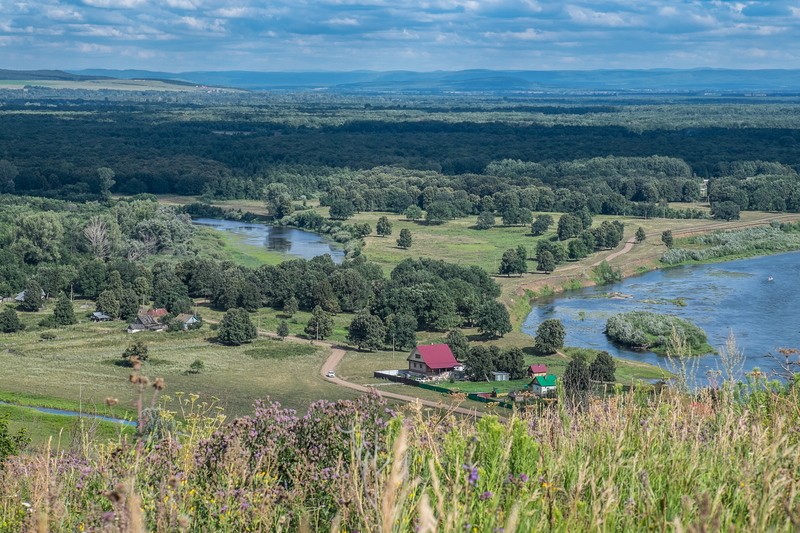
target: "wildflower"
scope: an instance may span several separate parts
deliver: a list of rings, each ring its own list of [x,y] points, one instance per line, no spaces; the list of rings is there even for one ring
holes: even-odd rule
[[[113,406],[118,404],[119,402],[120,401],[116,398],[108,397],[105,400],[105,404],[108,406]]]
[[[477,467],[467,465],[463,465],[464,469],[469,471],[468,478],[468,483],[473,486],[475,486],[479,479],[479,475]]]
[[[156,378],[153,384],[153,388],[154,388],[159,391],[163,390],[165,387],[165,382],[163,378],[159,377],[160,378]]]
[[[523,473],[519,475],[519,480],[523,483],[524,483],[528,482],[529,478],[530,477],[526,474]]]
[[[491,499],[493,495],[493,493],[489,491],[485,491],[480,495],[480,499],[485,501],[486,500]]]

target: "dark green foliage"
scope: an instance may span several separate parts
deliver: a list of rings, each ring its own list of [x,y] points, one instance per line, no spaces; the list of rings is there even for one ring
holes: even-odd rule
[[[386,344],[391,346],[395,349],[408,349],[416,346],[417,342],[416,336],[417,320],[414,316],[406,313],[402,313],[395,315],[390,315],[385,319],[386,327]]]
[[[730,201],[723,201],[712,204],[712,217],[715,219],[730,221],[740,219],[740,207],[737,203]]]
[[[495,221],[494,215],[489,211],[484,211],[479,214],[475,228],[481,230],[485,230],[489,229],[495,225]]]
[[[134,357],[143,362],[149,358],[149,349],[146,343],[141,339],[135,339],[122,353],[122,358],[129,359]]]
[[[120,314],[120,303],[115,294],[115,293],[109,290],[102,291],[97,299],[96,306],[96,310],[104,313],[113,318],[118,318]]]
[[[425,221],[430,224],[441,224],[448,220],[455,218],[456,214],[449,203],[438,201],[440,202],[434,202],[426,206]]]
[[[0,471],[2,471],[4,463],[8,457],[20,454],[30,443],[30,439],[24,429],[20,429],[17,433],[13,434],[8,430],[8,415],[0,416]]]
[[[419,206],[415,205],[411,205],[404,211],[404,215],[407,219],[412,220],[417,220],[423,218],[423,211]]]
[[[237,308],[227,310],[219,326],[218,333],[218,341],[224,344],[237,346],[251,341],[257,337],[257,332],[255,327],[251,320],[249,315],[245,309]]]
[[[565,396],[570,399],[579,398],[589,390],[590,386],[590,373],[584,357],[582,355],[578,355],[571,360],[566,367],[565,372],[561,381],[564,389]]]
[[[578,260],[588,256],[592,251],[587,245],[585,239],[577,238],[569,241],[567,246],[569,258],[572,260]]]
[[[531,233],[535,236],[540,236],[544,234],[550,227],[553,223],[553,219],[551,215],[541,214],[543,215],[538,215],[531,225]]]
[[[24,329],[24,324],[22,324],[15,310],[11,308],[6,308],[0,315],[0,332],[5,333],[13,333]]]
[[[514,380],[524,378],[527,372],[526,370],[523,350],[517,347],[512,347],[497,354],[494,358],[494,370],[499,371],[508,372],[510,379]]]
[[[323,310],[321,306],[316,306],[313,310],[310,318],[304,330],[307,335],[316,340],[321,340],[330,336],[333,332],[333,319],[330,314]]]
[[[195,374],[199,374],[204,370],[205,366],[204,362],[200,359],[196,359],[190,364],[189,369],[189,373]]]
[[[119,317],[123,320],[129,321],[135,319],[138,313],[139,307],[139,297],[135,291],[131,289],[126,289],[121,292],[119,303]]]
[[[78,322],[74,312],[73,305],[68,296],[62,292],[59,295],[53,310],[53,319],[55,324],[59,326],[65,326],[75,324]]]
[[[561,242],[553,242],[547,239],[540,239],[537,243],[535,254],[537,261],[541,258],[541,254],[546,251],[551,253],[556,265],[560,264],[566,261],[568,257],[568,253],[566,248]]]
[[[366,311],[362,311],[355,316],[348,328],[347,341],[357,346],[359,350],[365,349],[373,351],[382,348],[386,333],[386,329],[380,318]]]
[[[589,366],[589,370],[590,378],[595,381],[610,382],[615,382],[615,375],[616,365],[612,356],[607,351],[601,351],[595,358]]]
[[[400,248],[407,249],[411,247],[412,243],[412,235],[409,229],[403,228],[400,232],[399,237],[397,240],[397,244]]]
[[[487,337],[501,337],[512,330],[510,319],[508,312],[504,305],[496,301],[488,301],[480,307],[477,318],[477,326],[479,333]]]
[[[288,324],[285,320],[281,320],[278,325],[276,333],[282,340],[289,335],[289,328]]]
[[[290,317],[297,313],[299,309],[297,298],[290,296],[284,303],[282,310],[284,314]]]
[[[378,220],[376,224],[376,233],[383,237],[391,235],[392,231],[392,225],[386,216],[381,216]]]
[[[489,381],[491,377],[491,372],[508,372],[511,379],[520,379],[525,377],[526,371],[523,351],[518,348],[503,350],[496,346],[487,346],[478,345],[470,348],[463,359],[458,359],[465,364],[465,376],[472,381]]]
[[[19,305],[19,310],[27,312],[34,312],[38,311],[44,307],[44,301],[42,295],[42,288],[36,280],[30,280],[26,286],[24,293],[24,300]]]
[[[639,243],[644,242],[646,239],[646,234],[644,228],[640,227],[639,227],[636,232],[635,237],[636,242]]]
[[[545,250],[538,254],[537,265],[537,270],[542,271],[549,274],[556,268],[556,262],[552,254],[549,250]]]
[[[597,285],[603,285],[618,282],[622,280],[622,274],[620,269],[613,268],[607,261],[603,260],[600,264],[592,268],[592,278]]]
[[[494,358],[491,352],[485,346],[480,345],[471,347],[467,356],[463,362],[465,369],[465,376],[471,381],[488,381],[490,374],[494,369]]]
[[[532,214],[529,209],[521,208],[511,208],[502,213],[502,219],[503,225],[522,225],[524,226],[532,223]]]
[[[673,244],[673,238],[672,231],[670,230],[666,230],[662,232],[661,240],[668,248],[672,248]]]
[[[465,361],[468,356],[470,348],[469,343],[465,335],[459,330],[452,330],[447,334],[446,341],[456,359],[460,361]]]
[[[330,219],[345,220],[353,216],[356,211],[355,207],[351,201],[347,200],[340,200],[333,202],[330,206],[329,213]]]
[[[576,236],[585,228],[580,217],[571,213],[565,213],[559,219],[557,231],[558,239],[563,241]]]
[[[705,333],[702,329],[688,321],[671,315],[664,315],[643,311],[633,311],[615,315],[607,320],[605,334],[614,341],[629,347],[649,349],[657,353],[679,356],[690,355],[698,355],[714,351],[707,343],[707,338]]]
[[[563,347],[566,334],[565,328],[559,319],[547,319],[538,326],[536,335],[534,341],[534,349],[538,354],[545,355],[551,354],[556,352]]]
[[[526,271],[526,265],[525,260],[519,257],[517,250],[513,249],[508,249],[503,254],[499,268],[499,273],[509,276],[512,274],[520,274],[520,275]]]

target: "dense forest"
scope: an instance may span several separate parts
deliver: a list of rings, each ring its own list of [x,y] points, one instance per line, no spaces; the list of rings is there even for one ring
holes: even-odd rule
[[[688,201],[699,199],[701,180],[710,177],[709,197],[712,202],[733,201],[742,209],[800,210],[796,168],[800,165],[800,131],[792,103],[704,103],[625,100],[609,106],[609,100],[570,101],[427,99],[371,97],[247,96],[243,103],[211,105],[128,101],[34,100],[6,96],[0,103],[0,187],[3,191],[84,200],[97,199],[107,192],[200,195],[259,198],[267,183],[285,182],[294,198],[328,193],[332,187],[357,185],[363,197],[379,173],[403,189],[434,187],[485,197],[516,187],[549,189],[557,198],[575,194],[578,199],[552,202],[551,209],[565,211],[586,207],[594,213],[620,212],[620,206],[603,208],[602,203],[619,204],[622,198],[633,202]],[[115,172],[110,191],[105,191],[96,171],[103,166]],[[420,195],[410,200],[424,208]]]

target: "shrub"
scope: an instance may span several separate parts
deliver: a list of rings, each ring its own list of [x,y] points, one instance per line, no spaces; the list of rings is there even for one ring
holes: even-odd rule
[[[691,354],[697,355],[714,351],[708,344],[705,332],[700,328],[688,321],[671,315],[664,315],[643,311],[633,311],[615,315],[607,320],[605,334],[612,340],[628,347],[647,349],[663,354],[669,351],[672,336],[676,336],[685,343]]]

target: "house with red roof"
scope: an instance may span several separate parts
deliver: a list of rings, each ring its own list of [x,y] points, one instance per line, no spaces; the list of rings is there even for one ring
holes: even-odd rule
[[[540,376],[546,376],[548,372],[547,366],[543,364],[531,364],[528,369],[528,377],[533,378]]]
[[[421,345],[414,348],[411,352],[407,359],[409,366],[409,371],[430,376],[437,375],[455,370],[462,366],[455,358],[450,348],[447,344],[434,344],[430,345]]]
[[[154,308],[156,309],[151,309],[146,311],[146,315],[156,318],[160,318],[165,316],[168,314],[168,310],[164,308]]]

